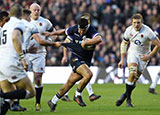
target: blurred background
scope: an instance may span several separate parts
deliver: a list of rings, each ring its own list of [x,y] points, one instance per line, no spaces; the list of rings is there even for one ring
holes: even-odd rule
[[[99,72],[97,76],[104,78],[112,71],[114,77],[119,77],[117,73],[117,65],[120,59],[120,45],[124,31],[131,23],[130,17],[135,13],[142,13],[144,20],[144,24],[146,24],[154,30],[160,25],[160,0],[0,0],[0,11],[4,10],[9,11],[11,5],[16,2],[21,4],[23,8],[29,9],[29,6],[34,2],[38,3],[42,9],[41,16],[48,18],[58,31],[58,29],[66,28],[70,26],[75,25],[77,20],[81,14],[86,12],[90,13],[91,17],[91,24],[95,26],[98,31],[103,37],[103,41],[96,47],[93,59],[92,61],[93,65],[99,68]],[[47,47],[48,54],[47,55],[46,66],[61,66],[61,60],[63,56],[63,48]],[[160,65],[160,52],[152,58],[149,63],[149,66],[156,66]],[[65,36],[59,36],[57,40],[62,42],[65,38]],[[67,62],[64,66],[70,66]],[[70,52],[68,52],[68,56],[70,56]]]

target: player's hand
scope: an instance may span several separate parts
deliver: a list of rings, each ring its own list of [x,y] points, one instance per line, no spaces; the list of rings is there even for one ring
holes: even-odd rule
[[[122,61],[121,60],[118,64],[119,69],[120,68],[123,68],[124,66],[124,62]]]
[[[82,40],[81,47],[85,49],[86,47],[85,48],[86,41]]]
[[[44,32],[41,34],[47,37],[51,36],[50,32]]]
[[[23,59],[25,58],[21,59],[21,61],[25,70],[27,71],[28,67],[28,64],[27,64],[25,59]]]
[[[66,62],[67,64],[67,57],[64,56],[61,61],[61,63],[63,66]]]
[[[57,48],[59,48],[61,46],[61,42],[54,42],[54,46]]]
[[[28,53],[32,53],[35,54],[37,52],[38,48],[33,46],[36,44],[33,44],[33,45],[29,47],[28,52]]]
[[[149,55],[141,55],[141,60],[146,62],[150,59]]]

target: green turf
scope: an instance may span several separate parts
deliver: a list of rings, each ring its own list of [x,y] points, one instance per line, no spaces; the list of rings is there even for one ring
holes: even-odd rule
[[[21,105],[28,108],[26,112],[13,112],[9,111],[6,115],[48,115],[52,114],[59,115],[160,115],[160,95],[155,95],[148,93],[148,91],[149,85],[137,84],[137,86],[133,92],[132,99],[135,106],[136,107],[130,108],[126,107],[125,101],[120,107],[115,107],[115,102],[125,90],[125,86],[124,84],[120,85],[116,85],[111,83],[107,84],[104,84],[100,85],[98,84],[94,84],[92,85],[93,89],[96,94],[100,94],[102,97],[98,100],[91,102],[89,100],[88,94],[86,90],[84,90],[83,95],[83,99],[87,105],[86,107],[81,107],[76,103],[74,101],[70,102],[59,101],[55,113],[51,113],[47,104],[48,100],[55,94],[62,85],[58,85],[52,84],[48,85],[44,85],[44,89],[41,104],[42,102],[42,111],[37,113],[34,109],[35,101],[35,99],[21,100]],[[70,90],[69,97],[72,99],[77,86],[75,86]],[[160,92],[159,87],[160,89],[160,86],[155,87],[159,93]]]

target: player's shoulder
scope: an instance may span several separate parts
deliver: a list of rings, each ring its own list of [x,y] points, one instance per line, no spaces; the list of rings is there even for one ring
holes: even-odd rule
[[[152,29],[147,25],[144,24],[142,25],[145,30],[148,31],[148,30],[152,31]]]
[[[46,22],[50,22],[49,19],[45,18],[41,16],[40,16],[38,20],[41,21]]]
[[[8,20],[10,21],[5,24],[7,25],[8,23],[11,27],[11,24],[13,28],[16,27],[14,28],[19,27],[24,27],[25,25],[23,21],[17,18],[13,17],[10,18],[12,19]]]

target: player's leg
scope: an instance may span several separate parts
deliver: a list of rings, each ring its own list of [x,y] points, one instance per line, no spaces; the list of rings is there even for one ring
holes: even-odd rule
[[[86,64],[81,64],[83,65],[78,66],[76,70],[77,73],[82,76],[82,78],[79,83],[78,86],[78,87],[75,94],[74,99],[79,105],[83,107],[83,106],[87,106],[86,105],[83,101],[81,94],[82,95],[83,88],[84,89],[92,77],[93,74],[92,73],[90,69]]]
[[[155,89],[158,81],[160,77],[160,72],[159,72],[156,77],[155,79],[150,86],[149,91],[148,89],[149,93],[156,94],[158,93],[154,91],[156,90]]]
[[[50,110],[51,112],[55,112],[55,108],[57,103],[62,96],[64,96],[64,94],[70,90],[70,87],[71,89],[73,85],[82,78],[81,76],[76,73],[72,72],[69,77],[66,84],[63,85],[58,92],[52,99],[48,101],[48,106],[49,104]]]
[[[63,101],[71,102],[72,100],[69,98],[68,93],[69,95],[69,91],[65,93],[65,95],[60,99]]]
[[[36,99],[35,110],[37,111],[41,111],[41,107],[40,102],[41,104],[41,98],[43,90],[42,77],[42,76],[45,71],[45,59],[44,55],[38,54],[33,54],[32,56],[31,54],[30,60],[32,60],[32,67],[34,74],[34,79],[36,94]]]
[[[116,106],[120,106],[125,100],[127,97],[127,106],[129,107],[133,107],[133,104],[131,102],[131,95],[132,91],[135,87],[135,78],[137,78],[137,66],[139,66],[135,63],[129,63],[128,65],[129,71],[129,75],[128,79],[126,83],[126,89],[125,93],[122,94],[119,100],[116,101]]]
[[[31,98],[35,96],[35,89],[34,89],[30,80],[28,77],[23,77],[25,78],[18,80],[20,81],[18,81],[13,84],[19,88],[19,89],[14,90],[6,93],[1,93],[0,96],[6,99],[26,99]]]
[[[34,80],[35,84],[36,96],[36,101],[35,110],[37,111],[41,111],[41,105],[40,104],[42,92],[43,91],[42,78],[43,73],[40,73],[34,72]]]
[[[5,115],[12,104],[12,100],[10,99],[5,99],[1,97],[0,98],[0,113]],[[0,86],[2,89],[1,93],[4,93],[9,92],[13,90],[16,90],[15,86],[12,84],[7,81],[9,80],[4,80],[0,82]]]
[[[100,98],[102,96],[94,94],[91,83],[90,82],[86,85],[87,93],[88,91],[90,101],[93,101]]]

